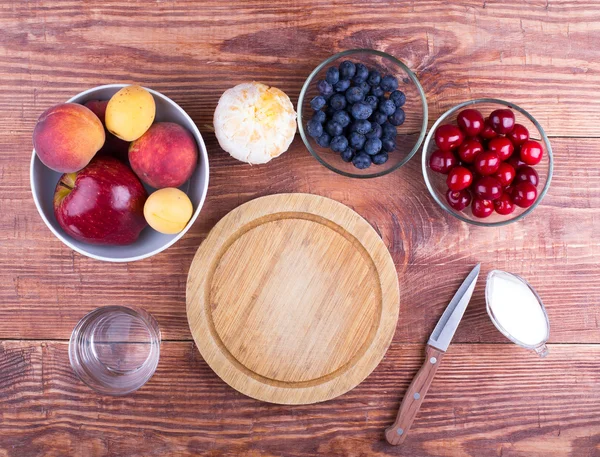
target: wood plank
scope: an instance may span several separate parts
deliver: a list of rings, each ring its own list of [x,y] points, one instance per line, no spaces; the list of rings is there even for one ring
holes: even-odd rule
[[[200,3],[191,1],[149,3],[141,1],[91,1],[81,8],[77,2],[44,1],[35,3],[12,0],[0,8],[0,67],[0,128],[5,131],[28,130],[42,110],[87,88],[104,83],[136,81],[145,83],[177,100],[201,125],[209,122],[220,93],[235,83],[254,79],[269,82],[288,92],[295,101],[306,76],[323,59],[336,51],[357,47],[378,48],[396,55],[417,71],[430,101],[432,121],[444,110],[465,99],[487,96],[506,98],[531,111],[551,135],[598,136],[595,120],[600,113],[600,101],[592,96],[599,82],[600,15],[597,1],[464,1],[451,3],[431,1],[368,4],[351,0],[314,2],[310,0],[274,2],[250,1],[232,11],[229,6],[215,0]]]
[[[366,381],[344,396],[322,404],[290,407],[257,402],[230,389],[206,366],[192,343],[164,343],[158,371],[148,384],[135,394],[121,398],[98,396],[75,378],[69,366],[66,343],[56,342],[1,342],[0,351],[0,455],[11,457],[65,455],[150,457],[155,456],[297,456],[316,455],[339,456],[447,456],[476,457],[498,455],[513,457],[596,456],[600,450],[600,405],[596,400],[600,383],[600,347],[589,345],[552,345],[548,359],[541,359],[513,345],[483,344],[452,345],[441,366],[406,441],[401,448],[389,446],[383,438],[383,429],[393,421],[401,397],[421,362],[423,345],[393,344],[381,365]]]
[[[36,211],[28,189],[27,160],[5,161],[0,168],[6,183],[14,183],[15,189],[0,195],[0,338],[38,338],[67,339],[79,318],[97,306],[112,304],[140,305],[155,315],[166,339],[191,339],[185,315],[185,287],[187,271],[197,247],[217,221],[236,206],[259,196],[283,192],[309,192],[333,198],[351,207],[368,220],[379,232],[390,250],[398,271],[401,295],[400,318],[395,340],[405,342],[425,341],[463,277],[476,262],[483,262],[482,280],[492,268],[504,269],[524,276],[538,289],[547,306],[552,324],[551,342],[600,342],[600,272],[598,265],[600,250],[600,171],[582,166],[595,160],[597,145],[594,139],[553,139],[556,156],[555,176],[548,195],[532,215],[521,222],[498,228],[480,228],[461,223],[439,209],[425,188],[420,169],[420,157],[415,157],[399,171],[375,180],[351,180],[326,170],[309,154],[297,137],[291,150],[266,166],[250,166],[237,162],[218,149],[214,135],[206,133],[210,154],[211,174],[208,198],[197,223],[182,240],[165,252],[147,260],[124,265],[102,263],[82,256],[63,246],[45,226]],[[483,286],[481,280],[456,337],[461,342],[498,342],[504,339],[491,324],[485,312]]]

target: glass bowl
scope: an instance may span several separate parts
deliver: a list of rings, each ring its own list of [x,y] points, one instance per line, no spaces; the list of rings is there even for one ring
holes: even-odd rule
[[[512,103],[496,99],[484,98],[464,102],[455,106],[439,117],[430,130],[424,143],[422,157],[422,169],[425,182],[435,201],[447,212],[464,222],[480,226],[502,226],[520,220],[533,211],[543,199],[549,188],[553,172],[553,160],[552,149],[548,138],[540,124],[527,111]],[[517,207],[511,215],[500,215],[495,212],[490,216],[484,219],[473,216],[470,206],[461,211],[456,210],[449,206],[446,199],[447,186],[446,181],[447,175],[441,174],[430,169],[429,164],[430,155],[437,149],[434,138],[435,131],[441,125],[450,123],[456,125],[456,118],[459,112],[466,108],[478,109],[485,118],[495,109],[509,108],[513,110],[515,117],[515,122],[524,125],[529,131],[530,139],[538,141],[542,145],[544,152],[541,162],[533,167],[539,175],[538,196],[533,205],[528,208]]]
[[[341,52],[330,57],[317,66],[306,80],[300,94],[297,108],[300,134],[309,152],[322,164],[329,169],[344,176],[356,178],[372,178],[382,176],[397,169],[406,163],[417,151],[422,143],[426,133],[428,114],[427,104],[425,94],[415,74],[403,63],[391,55],[380,51],[369,49],[354,49]],[[406,114],[406,122],[397,128],[398,133],[396,149],[390,153],[388,161],[381,165],[372,164],[369,168],[362,170],[355,168],[352,163],[347,163],[342,160],[339,153],[335,152],[330,149],[319,146],[314,139],[307,134],[307,124],[314,113],[309,102],[319,94],[316,86],[318,81],[325,78],[327,70],[330,66],[337,66],[345,60],[349,60],[355,63],[362,63],[370,69],[378,70],[382,75],[389,74],[397,77],[399,84],[399,89],[406,94],[406,104],[402,107]]]

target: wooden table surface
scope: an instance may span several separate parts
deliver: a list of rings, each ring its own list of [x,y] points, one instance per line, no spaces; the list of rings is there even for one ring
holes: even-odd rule
[[[600,2],[550,0],[441,2],[332,1],[312,2],[305,0],[228,2],[210,1],[4,1],[0,5],[0,456],[324,456],[591,457],[600,455],[600,165],[598,123],[600,115]],[[393,343],[379,367],[353,391],[324,404],[290,407],[260,403],[231,390],[206,365],[191,340],[185,313],[185,277],[196,249],[216,222],[233,208],[255,197],[282,192],[308,192],[333,198],[353,208],[378,230],[396,262],[401,293],[400,317]],[[549,133],[555,154],[555,175],[547,197],[527,219],[501,228],[480,228],[461,223],[439,209],[424,186],[418,156],[395,173],[374,180],[351,180],[330,172],[311,157],[298,136],[286,154],[264,166],[251,167],[228,157],[207,127],[221,92],[237,83],[255,79],[286,90],[295,104],[306,75],[322,60],[338,50],[367,46],[391,53],[415,70],[428,96],[430,126],[443,111],[461,101],[486,95],[511,100],[531,112]],[[142,83],[171,97],[187,111],[203,132],[210,158],[209,194],[198,221],[179,243],[151,259],[128,264],[107,264],[84,257],[63,246],[44,225],[34,206],[28,183],[32,130],[41,111],[91,86],[120,83]],[[440,314],[465,275],[479,260],[483,278],[493,267],[512,271],[529,279],[545,301],[552,326],[549,357],[543,360],[507,342],[492,325],[485,311],[482,280],[404,446],[391,448],[383,439],[383,429],[393,421],[400,399],[421,362],[423,347]],[[95,307],[111,304],[140,305],[157,317],[164,339],[158,371],[145,387],[133,395],[117,398],[99,396],[76,379],[68,363],[67,342],[76,321]]]

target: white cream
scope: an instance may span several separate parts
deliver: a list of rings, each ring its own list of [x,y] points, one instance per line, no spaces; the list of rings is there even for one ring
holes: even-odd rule
[[[507,334],[522,344],[533,347],[545,343],[549,335],[549,326],[546,315],[537,297],[528,285],[519,278],[509,273],[497,270],[489,273],[486,286],[486,300],[491,316]]]

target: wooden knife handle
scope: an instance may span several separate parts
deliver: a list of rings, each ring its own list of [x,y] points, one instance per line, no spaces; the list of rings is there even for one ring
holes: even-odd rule
[[[393,445],[401,444],[405,439],[426,394],[436,373],[444,352],[437,349],[427,344],[425,354],[425,360],[422,366],[412,381],[402,401],[394,424],[385,430],[385,435],[388,442]]]

